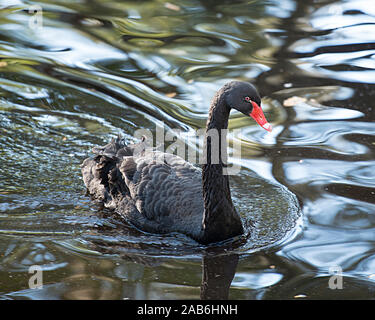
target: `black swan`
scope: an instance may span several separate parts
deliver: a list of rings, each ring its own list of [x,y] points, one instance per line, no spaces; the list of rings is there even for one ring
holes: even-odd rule
[[[213,129],[218,130],[227,129],[230,110],[235,109],[252,118],[264,129],[271,131],[271,126],[265,118],[261,108],[261,100],[256,88],[247,82],[233,81],[223,86],[216,94],[212,100],[207,121],[205,141],[206,159],[201,170],[176,155],[155,151],[146,151],[146,144],[144,140],[137,144],[131,145],[126,145],[123,139],[119,137],[103,147],[93,147],[94,158],[85,159],[81,167],[84,182],[90,195],[95,199],[103,203],[106,207],[114,209],[121,217],[143,231],[154,233],[164,233],[177,232],[185,234],[202,244],[207,244],[222,241],[243,234],[244,230],[241,220],[232,203],[228,175],[222,173],[226,165],[222,159],[226,159],[226,147],[219,151],[218,162],[212,161],[211,154],[212,145],[211,136],[207,134],[208,130]],[[219,135],[219,147],[222,139],[226,139],[226,135]]]

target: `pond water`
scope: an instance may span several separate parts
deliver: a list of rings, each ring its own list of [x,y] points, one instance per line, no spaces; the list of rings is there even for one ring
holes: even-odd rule
[[[7,0],[0,5],[0,299],[188,299],[211,298],[250,299],[374,299],[375,295],[375,135],[373,100],[375,95],[375,7],[364,0],[248,1],[78,1],[33,1]],[[243,212],[258,204],[250,200],[252,192],[247,177],[255,172],[263,178],[286,187],[298,197],[302,210],[302,219],[295,229],[274,245],[258,250],[242,244],[235,251],[228,247],[206,249],[184,239],[182,235],[151,236],[135,230],[89,200],[81,176],[80,165],[93,146],[103,144],[120,133],[130,140],[135,130],[144,128],[152,130],[161,125],[186,132],[204,127],[210,99],[223,84],[233,79],[249,81],[257,86],[262,96],[264,112],[274,129],[270,134],[237,113],[232,113],[230,128],[242,129],[240,135],[232,138],[242,140],[241,173],[232,179],[235,205]],[[43,271],[43,288],[31,290],[29,267],[39,265]],[[335,279],[336,290],[332,289],[332,275]]]

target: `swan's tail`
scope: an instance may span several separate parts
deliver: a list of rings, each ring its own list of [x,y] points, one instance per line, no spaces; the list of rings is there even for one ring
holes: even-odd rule
[[[126,144],[124,138],[119,135],[116,139],[112,139],[108,144],[102,147],[94,147],[92,150],[95,156],[85,159],[82,164],[81,168],[83,179],[89,194],[99,201],[110,205],[110,202],[119,194],[124,195],[129,193],[129,191],[118,167],[118,163],[125,157],[130,157],[142,154],[146,148],[146,140],[143,136],[139,143],[135,144]]]

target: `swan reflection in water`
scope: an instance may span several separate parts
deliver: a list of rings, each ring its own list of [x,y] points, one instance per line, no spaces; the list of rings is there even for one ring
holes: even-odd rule
[[[216,256],[204,255],[202,259],[203,263],[202,277],[201,290],[201,294],[200,296],[202,300],[227,300],[229,297],[229,289],[235,274],[239,258],[238,254],[227,254]]]

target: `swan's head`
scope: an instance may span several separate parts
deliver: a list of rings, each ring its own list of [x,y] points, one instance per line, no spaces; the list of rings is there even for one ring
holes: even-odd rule
[[[265,117],[261,108],[261,99],[255,87],[249,83],[245,82],[238,81],[234,81],[227,84],[225,89],[226,95],[226,102],[229,107],[235,109],[248,116],[251,116],[261,127],[270,132],[272,130],[272,126],[268,123]]]

